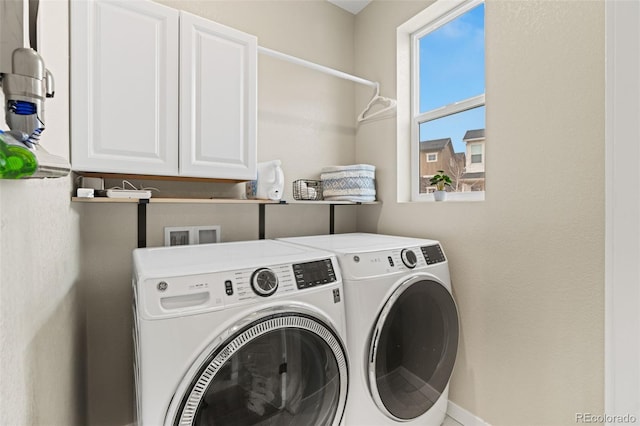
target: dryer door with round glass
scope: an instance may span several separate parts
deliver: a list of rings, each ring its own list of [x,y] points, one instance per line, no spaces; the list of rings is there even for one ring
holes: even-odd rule
[[[346,399],[348,373],[345,347],[331,327],[314,316],[296,312],[285,312],[268,315],[243,327],[223,343],[212,349],[201,366],[190,379],[186,377],[175,402],[176,407],[170,410],[166,424],[212,426],[288,425],[292,424],[326,426],[338,425],[342,417]]]
[[[369,355],[369,385],[374,400],[381,410],[389,417],[398,420],[408,420],[415,419],[429,410],[436,402],[448,384],[453,368],[457,350],[459,325],[456,306],[450,292],[440,283],[423,276],[416,276],[402,283],[387,301],[378,318],[372,333]]]

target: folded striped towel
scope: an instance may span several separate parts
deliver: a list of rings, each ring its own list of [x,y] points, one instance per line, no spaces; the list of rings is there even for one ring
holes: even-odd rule
[[[366,164],[358,164],[354,165],[324,167],[321,172],[321,178],[323,186],[323,194],[325,200],[364,202],[375,201],[376,196],[375,181],[375,166]]]

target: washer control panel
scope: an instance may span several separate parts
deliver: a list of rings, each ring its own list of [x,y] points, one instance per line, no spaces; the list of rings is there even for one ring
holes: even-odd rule
[[[316,260],[292,264],[292,263],[279,264],[185,276],[148,278],[138,285],[136,292],[140,294],[145,316],[151,318],[159,318],[211,311],[242,304],[259,303],[265,299],[289,296],[296,292],[310,290],[320,286],[341,282],[340,272],[334,267],[335,258],[321,258]]]
[[[293,265],[293,269],[298,289],[303,289],[317,286],[334,282],[336,281],[336,276],[331,259],[322,259],[324,260],[302,263]]]

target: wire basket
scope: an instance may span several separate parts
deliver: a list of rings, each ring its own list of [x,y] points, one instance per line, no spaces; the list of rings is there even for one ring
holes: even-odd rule
[[[301,179],[293,182],[293,196],[295,200],[323,200],[322,189],[322,182],[318,180],[313,180]]]

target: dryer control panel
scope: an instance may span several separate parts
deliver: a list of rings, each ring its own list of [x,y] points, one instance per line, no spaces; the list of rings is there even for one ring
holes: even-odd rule
[[[361,279],[372,278],[387,274],[402,273],[409,271],[417,271],[441,265],[447,269],[447,260],[443,251],[439,243],[426,246],[413,246],[387,250],[342,254],[340,256],[342,260],[341,267],[344,277],[355,279]]]
[[[427,265],[444,262],[446,259],[440,245],[436,243],[436,245],[421,247],[421,250],[426,261]]]

